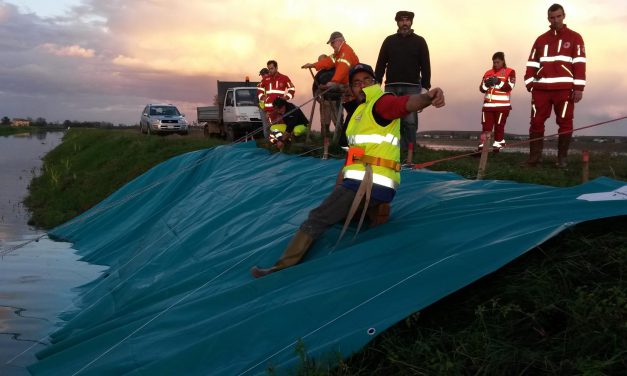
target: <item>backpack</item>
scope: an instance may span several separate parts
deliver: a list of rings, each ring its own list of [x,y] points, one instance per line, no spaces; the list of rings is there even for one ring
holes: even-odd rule
[[[319,86],[330,82],[333,77],[335,73],[335,68],[332,69],[322,70],[317,73],[314,78],[314,82],[312,88],[313,95],[315,96],[317,90]],[[324,94],[323,97],[326,100],[340,100],[342,96],[342,92],[333,90]]]

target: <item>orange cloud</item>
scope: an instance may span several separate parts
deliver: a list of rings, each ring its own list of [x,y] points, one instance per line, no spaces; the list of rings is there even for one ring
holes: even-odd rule
[[[78,45],[64,46],[60,46],[56,44],[52,43],[46,43],[40,46],[47,52],[54,55],[59,56],[65,56],[87,58],[93,58],[95,55],[95,50],[83,48]]]

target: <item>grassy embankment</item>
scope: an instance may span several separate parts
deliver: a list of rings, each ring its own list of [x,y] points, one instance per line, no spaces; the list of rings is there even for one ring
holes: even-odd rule
[[[306,358],[306,348],[298,350],[304,359],[299,375],[446,375],[469,374],[490,375],[551,374],[622,375],[627,368],[627,217],[577,225],[491,275],[415,314],[379,336],[365,349],[331,370]],[[173,155],[210,146],[210,140],[191,137],[148,137],[121,131],[71,130],[62,145],[46,156],[44,174],[33,181],[27,203],[34,212],[34,223],[48,227],[57,225],[92,206],[129,180]],[[558,186],[577,185],[581,180],[581,162],[573,156],[568,170],[556,170],[550,156],[541,168],[530,169],[517,167],[524,155],[502,153],[489,158],[486,179],[501,179]],[[590,178],[606,176],[627,181],[627,158],[593,153],[590,163]],[[430,169],[454,171],[468,178],[476,177],[478,158],[466,158],[434,165]],[[420,149],[416,153],[417,162],[439,159],[458,153]],[[296,146],[291,152],[300,152]]]
[[[32,213],[30,224],[45,228],[51,228],[64,222],[87,210],[108,196],[127,182],[140,175],[157,164],[177,155],[217,145],[221,141],[200,137],[171,135],[166,137],[141,135],[137,130],[75,129],[68,131],[61,144],[45,156],[41,176],[34,178],[29,187],[29,194],[25,201]]]

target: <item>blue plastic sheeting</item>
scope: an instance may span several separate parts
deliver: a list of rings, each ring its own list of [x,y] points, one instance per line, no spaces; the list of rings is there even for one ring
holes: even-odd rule
[[[28,369],[36,375],[105,374],[153,375],[158,374],[213,375],[263,374],[269,366],[282,375],[301,364],[296,349],[300,345],[316,360],[334,362],[358,350],[391,325],[502,266],[570,226],[583,221],[627,214],[627,200],[585,201],[577,198],[583,194],[614,191],[627,183],[604,178],[568,189],[501,181],[471,181],[454,174],[425,171],[402,171],[402,184],[394,202],[391,219],[387,224],[363,231],[353,242],[350,235],[332,252],[341,225],[332,228],[314,246],[303,263],[255,281],[248,272],[252,265],[272,266],[306,215],[331,191],[342,161],[274,154],[247,144],[199,151],[168,160],[132,181],[89,212],[53,230],[53,235],[71,241],[86,261],[111,266],[105,276],[81,288],[80,310],[63,314],[68,323],[51,337],[54,344],[37,354],[41,360]]]

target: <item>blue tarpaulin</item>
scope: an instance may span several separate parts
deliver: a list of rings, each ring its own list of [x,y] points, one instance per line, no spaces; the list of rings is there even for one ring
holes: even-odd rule
[[[333,249],[342,225],[334,227],[318,240],[302,263],[255,281],[248,272],[252,265],[272,266],[306,216],[331,191],[342,161],[274,154],[247,144],[203,150],[172,158],[135,179],[94,208],[50,233],[71,243],[85,261],[110,266],[102,277],[80,288],[79,310],[62,314],[67,323],[51,337],[53,344],[37,354],[40,360],[28,368],[34,375],[173,374],[198,375],[263,375],[270,366],[280,375],[299,365],[298,345],[317,360],[335,362],[338,356],[348,357],[396,322],[492,272],[570,226],[584,221],[627,214],[627,200],[621,200],[626,182],[602,178],[574,187],[560,188],[504,181],[465,179],[455,174],[424,170],[402,171],[402,183],[394,202],[389,223],[363,231],[353,240],[350,233]]]

